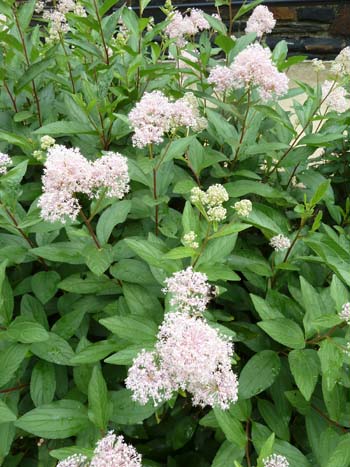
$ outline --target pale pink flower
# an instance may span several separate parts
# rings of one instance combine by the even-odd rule
[[[204,16],[204,12],[201,10],[196,8],[192,8],[190,12],[190,18],[193,24],[197,31],[201,31],[206,30],[210,28],[210,26],[207,20]]]
[[[260,44],[254,44],[249,46],[237,55],[230,67],[232,71],[232,78],[235,83],[233,87],[237,88],[249,86],[249,85],[256,86],[260,95],[261,99],[265,101],[270,99],[274,96],[280,96],[284,94],[288,91],[288,79],[285,74],[278,71],[271,59],[271,51],[267,48],[262,47]]]
[[[170,304],[175,310],[195,314],[204,312],[210,300],[210,286],[206,274],[199,272],[195,272],[191,266],[183,270],[175,273],[170,277],[165,280],[166,287],[163,290],[164,293],[170,293],[171,295]]]
[[[238,393],[238,381],[231,368],[231,360],[233,353],[233,345],[229,338],[219,334],[217,330],[209,326],[203,319],[194,317],[181,312],[167,314],[160,329],[156,349],[160,358],[161,365],[174,383],[179,388],[190,393],[193,399],[193,404],[202,406],[209,405],[227,409],[231,403],[237,401]]]
[[[7,171],[8,167],[12,165],[12,161],[8,154],[2,153],[0,151],[0,175],[3,175],[7,173]]]
[[[94,451],[94,454],[89,467],[141,467],[141,455],[137,453],[136,449],[132,446],[125,443],[123,436],[117,436],[111,431],[103,438],[98,442]]]
[[[128,375],[125,381],[126,388],[130,389],[133,392],[132,399],[144,405],[151,400],[155,406],[171,398],[173,393],[177,389],[170,380],[167,374],[162,367],[158,355],[154,352],[148,352],[143,349],[133,361],[133,365],[129,368]]]
[[[273,15],[266,6],[260,5],[254,9],[252,14],[248,20],[245,31],[247,33],[256,33],[257,37],[261,38],[264,34],[271,33],[276,24],[276,20],[275,20]]]
[[[329,109],[334,111],[338,113],[342,113],[350,109],[350,104],[346,97],[346,91],[343,87],[338,85],[334,85],[334,83],[330,81],[325,81],[322,87],[322,98],[324,101],[324,105],[328,107]]]
[[[350,46],[348,46],[341,50],[341,51],[335,59],[331,69],[334,73],[339,74],[344,77],[350,75]]]
[[[135,147],[142,148],[150,144],[158,144],[163,142],[164,134],[175,130],[179,127],[183,126],[191,128],[195,131],[201,130],[204,125],[203,118],[200,116],[197,102],[193,100],[191,96],[186,96],[172,103],[161,91],[152,91],[154,92],[144,94],[140,102],[139,101],[129,114],[130,123],[134,130],[134,134],[132,140]]]
[[[58,221],[62,223],[66,223],[67,219],[76,220],[77,217],[81,208],[77,199],[70,193],[60,190],[62,191],[57,191],[47,192],[42,194],[38,201],[38,206],[41,210],[41,215],[42,219],[50,222],[54,222]]]
[[[129,185],[130,179],[128,171],[127,158],[118,153],[116,153],[109,151],[104,155],[92,164],[92,184],[96,190],[105,189],[107,197],[115,197],[119,199],[123,198],[125,194],[129,191]]]
[[[75,454],[58,463],[56,467],[88,467],[88,459],[84,456],[80,454]]]
[[[232,69],[226,66],[215,66],[210,72],[208,79],[208,83],[213,85],[215,89],[219,92],[225,92],[231,90],[235,84],[235,80],[232,71]]]
[[[289,467],[289,463],[286,457],[281,455],[273,454],[272,455],[265,459],[263,459],[264,467]]]

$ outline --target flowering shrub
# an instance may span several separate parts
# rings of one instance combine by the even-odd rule
[[[343,49],[327,72],[327,80],[323,84],[319,74],[326,65],[314,60],[315,86],[289,80],[285,71],[306,57],[287,57],[287,45],[283,40],[270,51],[264,40],[276,24],[271,12],[257,0],[241,7],[227,27],[218,15],[209,16],[196,9],[182,13],[173,9],[169,0],[162,9],[166,19],[158,23],[142,16],[149,1],[141,0],[138,14],[124,6],[112,12],[116,0],[58,0],[45,9],[45,2],[0,0],[1,85],[0,174],[0,464],[6,466],[53,466],[246,467],[348,467],[350,463],[350,298],[349,99],[350,48]],[[245,34],[238,38],[231,36],[233,20],[246,15],[248,20]]]

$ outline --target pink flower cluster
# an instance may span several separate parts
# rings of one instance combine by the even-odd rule
[[[41,209],[41,217],[51,222],[58,221],[65,222],[67,218],[75,220],[80,210],[80,205],[76,194],[84,194],[91,198],[98,197],[103,189],[107,197],[116,197],[120,199],[129,191],[129,179],[127,162],[126,158],[117,153],[108,152],[94,162],[88,161],[80,152],[79,148],[67,148],[61,145],[55,145],[49,148],[45,165],[43,179],[43,195],[39,198],[38,205]]]
[[[334,111],[338,113],[342,113],[350,109],[350,104],[346,97],[346,90],[343,86],[335,85],[333,82],[326,80],[322,86],[322,97],[325,106]]]
[[[7,173],[7,171],[8,167],[12,165],[12,161],[8,154],[2,153],[0,151],[0,175],[3,175]]]
[[[175,39],[177,47],[184,47],[187,42],[185,37],[189,35],[194,35],[201,31],[205,30],[210,28],[209,22],[205,19],[203,11],[198,9],[191,9],[189,14],[182,15],[178,10],[170,14],[170,23],[165,27],[165,32],[170,39]]]
[[[231,370],[231,359],[233,355],[233,345],[230,339],[222,335],[208,324],[204,319],[181,312],[167,314],[157,336],[157,343],[153,352],[142,351],[135,359],[126,379],[126,387],[133,392],[133,399],[143,405],[151,399],[155,405],[170,399],[173,393],[180,390],[187,391],[191,394],[194,405],[203,407],[207,405],[224,409],[228,409],[231,403],[236,402],[238,397],[238,382],[236,374]]]
[[[140,102],[139,101],[129,114],[129,120],[134,130],[134,134],[132,140],[135,147],[142,148],[150,144],[158,144],[162,142],[164,133],[174,131],[179,127],[186,127],[191,128],[195,131],[202,129],[204,125],[203,118],[200,116],[197,102],[192,93],[186,94],[184,97],[173,102],[168,99],[161,91],[152,91],[154,92],[144,94]]]
[[[43,18],[49,21],[49,36],[50,34],[49,40],[52,41],[59,40],[61,34],[67,33],[70,29],[67,21],[66,14],[72,12],[78,16],[86,16],[85,8],[81,4],[81,3],[74,0],[58,0],[55,9],[49,11],[45,10],[43,14]],[[44,10],[44,2],[38,1],[36,7],[36,12],[39,13]]]
[[[288,90],[288,79],[285,73],[279,72],[271,59],[271,51],[257,43],[249,46],[237,55],[233,63],[228,67],[215,67],[210,73],[208,80],[209,83],[213,84],[216,89],[221,92],[227,91],[233,88],[238,89],[244,87],[252,86],[257,87],[260,96],[263,101],[267,101],[274,96],[280,96],[285,94]]]
[[[257,37],[260,38],[265,34],[271,33],[274,28],[276,24],[276,20],[275,20],[273,15],[266,6],[260,5],[254,9],[252,14],[248,20],[245,31],[247,33],[256,33]]]
[[[204,273],[196,272],[189,266],[187,269],[174,273],[172,277],[166,279],[165,282],[166,286],[163,290],[164,293],[171,293],[170,305],[176,310],[189,313],[203,313],[210,300],[210,286],[207,280],[207,277]]]
[[[91,462],[90,463],[86,457],[79,454],[70,457],[58,463],[56,467],[141,467],[141,455],[137,453],[134,447],[125,443],[123,436],[117,436],[111,431],[103,438],[97,442]]]

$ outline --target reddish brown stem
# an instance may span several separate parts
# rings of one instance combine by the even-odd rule
[[[18,110],[15,97],[12,94],[8,86],[6,81],[4,80],[3,82],[5,89],[7,92],[9,96],[13,106],[15,112],[16,112],[17,114]]]
[[[30,62],[24,37],[19,21],[17,15],[15,7],[13,11],[17,29],[19,33],[22,45],[26,63],[28,68],[30,67]],[[41,114],[40,103],[39,99],[34,80],[31,81],[32,85],[33,96],[36,104],[38,121],[40,128],[42,125],[42,119]]]
[[[311,407],[323,418],[330,424],[337,427],[338,428],[344,433],[346,433],[350,430],[348,430],[343,426],[335,421],[332,420],[324,413],[317,407],[315,405],[311,404]]]
[[[28,384],[21,384],[21,385],[14,387],[6,389],[0,390],[0,393],[3,394],[12,392],[20,390],[30,385]]]
[[[85,215],[82,209],[80,210],[80,214],[85,224],[88,229],[89,233],[93,240],[97,248],[100,249],[102,248],[94,232],[90,222],[86,216]]]
[[[106,64],[109,65],[109,58],[108,49],[106,44],[104,35],[103,30],[101,18],[98,10],[98,6],[96,0],[93,0],[94,5],[97,19],[99,26],[101,38],[102,41],[105,54],[105,56]]]

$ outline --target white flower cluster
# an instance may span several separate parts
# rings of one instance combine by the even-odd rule
[[[73,455],[62,461],[57,464],[57,467],[141,467],[141,455],[137,453],[134,447],[125,443],[123,436],[117,436],[111,431],[103,438],[97,442],[91,462],[84,456],[80,454]]]
[[[270,245],[274,248],[275,251],[283,251],[287,249],[291,246],[291,242],[290,242],[289,238],[281,234],[278,235],[273,237],[272,237],[270,241]]]
[[[346,97],[346,92],[345,88],[339,85],[334,85],[334,83],[330,81],[325,81],[322,87],[322,98],[324,101],[324,105],[328,107],[329,109],[334,111],[338,113],[342,113],[350,109],[350,104]]]
[[[331,69],[332,72],[340,76],[345,77],[350,75],[350,46],[348,46],[343,49],[342,50],[335,59]]]
[[[183,235],[182,241],[184,245],[185,246],[191,248],[196,249],[199,247],[199,243],[196,241],[197,239],[196,233],[193,231],[191,231]]]
[[[267,458],[263,460],[264,467],[289,467],[289,463],[286,457],[281,455],[273,454]]]
[[[248,217],[252,210],[252,205],[251,201],[247,199],[243,199],[235,203],[234,206],[233,206],[237,213],[239,215],[242,217]]]
[[[60,39],[60,35],[66,33],[70,30],[68,22],[66,17],[67,13],[73,12],[77,16],[85,17],[87,15],[85,9],[80,2],[73,0],[58,0],[54,9],[44,11],[43,16],[44,19],[48,20],[49,24],[49,37],[48,41],[51,42],[56,41]],[[43,6],[40,0],[37,5],[37,11],[41,12],[43,10]]]
[[[345,302],[347,303],[343,304],[342,308],[339,314],[339,318],[345,322],[350,325],[350,304],[349,302]]]
[[[7,171],[8,167],[12,165],[12,161],[8,154],[2,153],[0,151],[0,175],[3,175],[7,173]]]
[[[210,185],[206,192],[205,192],[198,187],[194,187],[191,191],[190,199],[193,204],[202,206],[206,209],[206,213],[207,217],[210,222],[220,222],[226,219],[227,210],[221,205],[225,202],[228,201],[229,197],[227,191],[221,184]]]

